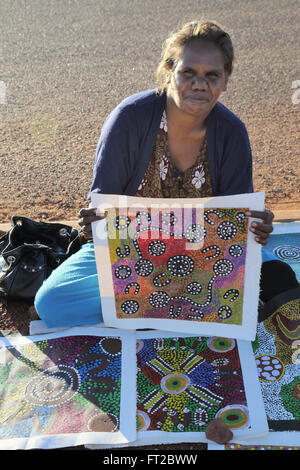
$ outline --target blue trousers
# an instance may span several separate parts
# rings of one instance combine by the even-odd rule
[[[39,316],[49,328],[64,326],[75,326],[91,324],[95,324],[103,321],[97,271],[94,250],[94,243],[87,243],[81,247],[79,251],[73,255],[52,272],[38,291],[35,298],[35,307]],[[276,258],[268,253],[263,247],[263,261],[268,261]]]
[[[64,326],[74,326],[91,324],[95,324],[103,321],[97,271],[93,243],[85,243],[80,250],[65,261],[57,268],[50,275],[44,282],[36,294],[34,304],[39,316],[49,328]]]

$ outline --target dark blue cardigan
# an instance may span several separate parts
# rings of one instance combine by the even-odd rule
[[[107,194],[122,194],[134,197],[147,169],[156,138],[163,112],[165,108],[166,96],[156,94],[155,90],[148,90],[131,96],[122,101],[107,118],[103,126],[97,148],[92,186],[90,191]],[[247,131],[242,121],[227,108],[218,102],[207,118],[207,137],[209,166],[214,196],[239,194],[253,192],[252,173],[252,155]]]

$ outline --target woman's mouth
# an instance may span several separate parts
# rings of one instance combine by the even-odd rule
[[[185,98],[189,101],[197,103],[206,103],[210,100],[208,98],[200,96],[188,96]]]

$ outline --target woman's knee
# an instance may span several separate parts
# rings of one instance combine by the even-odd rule
[[[68,270],[67,277],[60,266],[57,271],[55,270],[44,282],[36,294],[34,304],[38,315],[48,327],[69,326],[75,326],[85,324],[94,324],[102,321],[101,304],[98,280],[97,274],[90,274],[90,272],[81,273],[78,277],[78,271],[73,274]]]
[[[34,304],[40,318],[44,320],[55,318],[58,314],[62,315],[62,311],[66,312],[64,316],[72,315],[72,310],[82,307],[81,303],[86,300],[99,297],[100,304],[100,297],[96,265],[94,255],[94,250],[92,246],[84,246],[76,253],[69,258],[51,273],[51,274],[44,282],[36,294]]]
[[[47,317],[53,317],[56,311],[60,309],[59,302],[58,288],[54,287],[49,280],[51,279],[49,278],[44,281],[44,282],[40,288],[37,292],[34,301],[34,305],[39,317],[42,319],[47,319]]]

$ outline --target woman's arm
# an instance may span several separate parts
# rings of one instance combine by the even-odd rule
[[[227,141],[227,145],[224,146],[224,152],[222,160],[222,168],[220,182],[220,195],[227,195],[249,193],[253,192],[252,167],[252,153],[248,133],[244,125],[241,121],[238,126],[234,127]],[[255,240],[262,245],[266,245],[269,237],[273,230],[272,222],[274,218],[274,215],[271,211],[249,211],[247,216],[257,218],[262,220],[262,222],[255,221],[251,223],[250,230],[256,235]]]
[[[218,190],[218,196],[251,193],[253,192],[252,157],[252,153],[248,133],[243,123],[241,121],[238,125],[233,126],[230,130],[226,132],[224,146],[223,144],[220,167]]]

